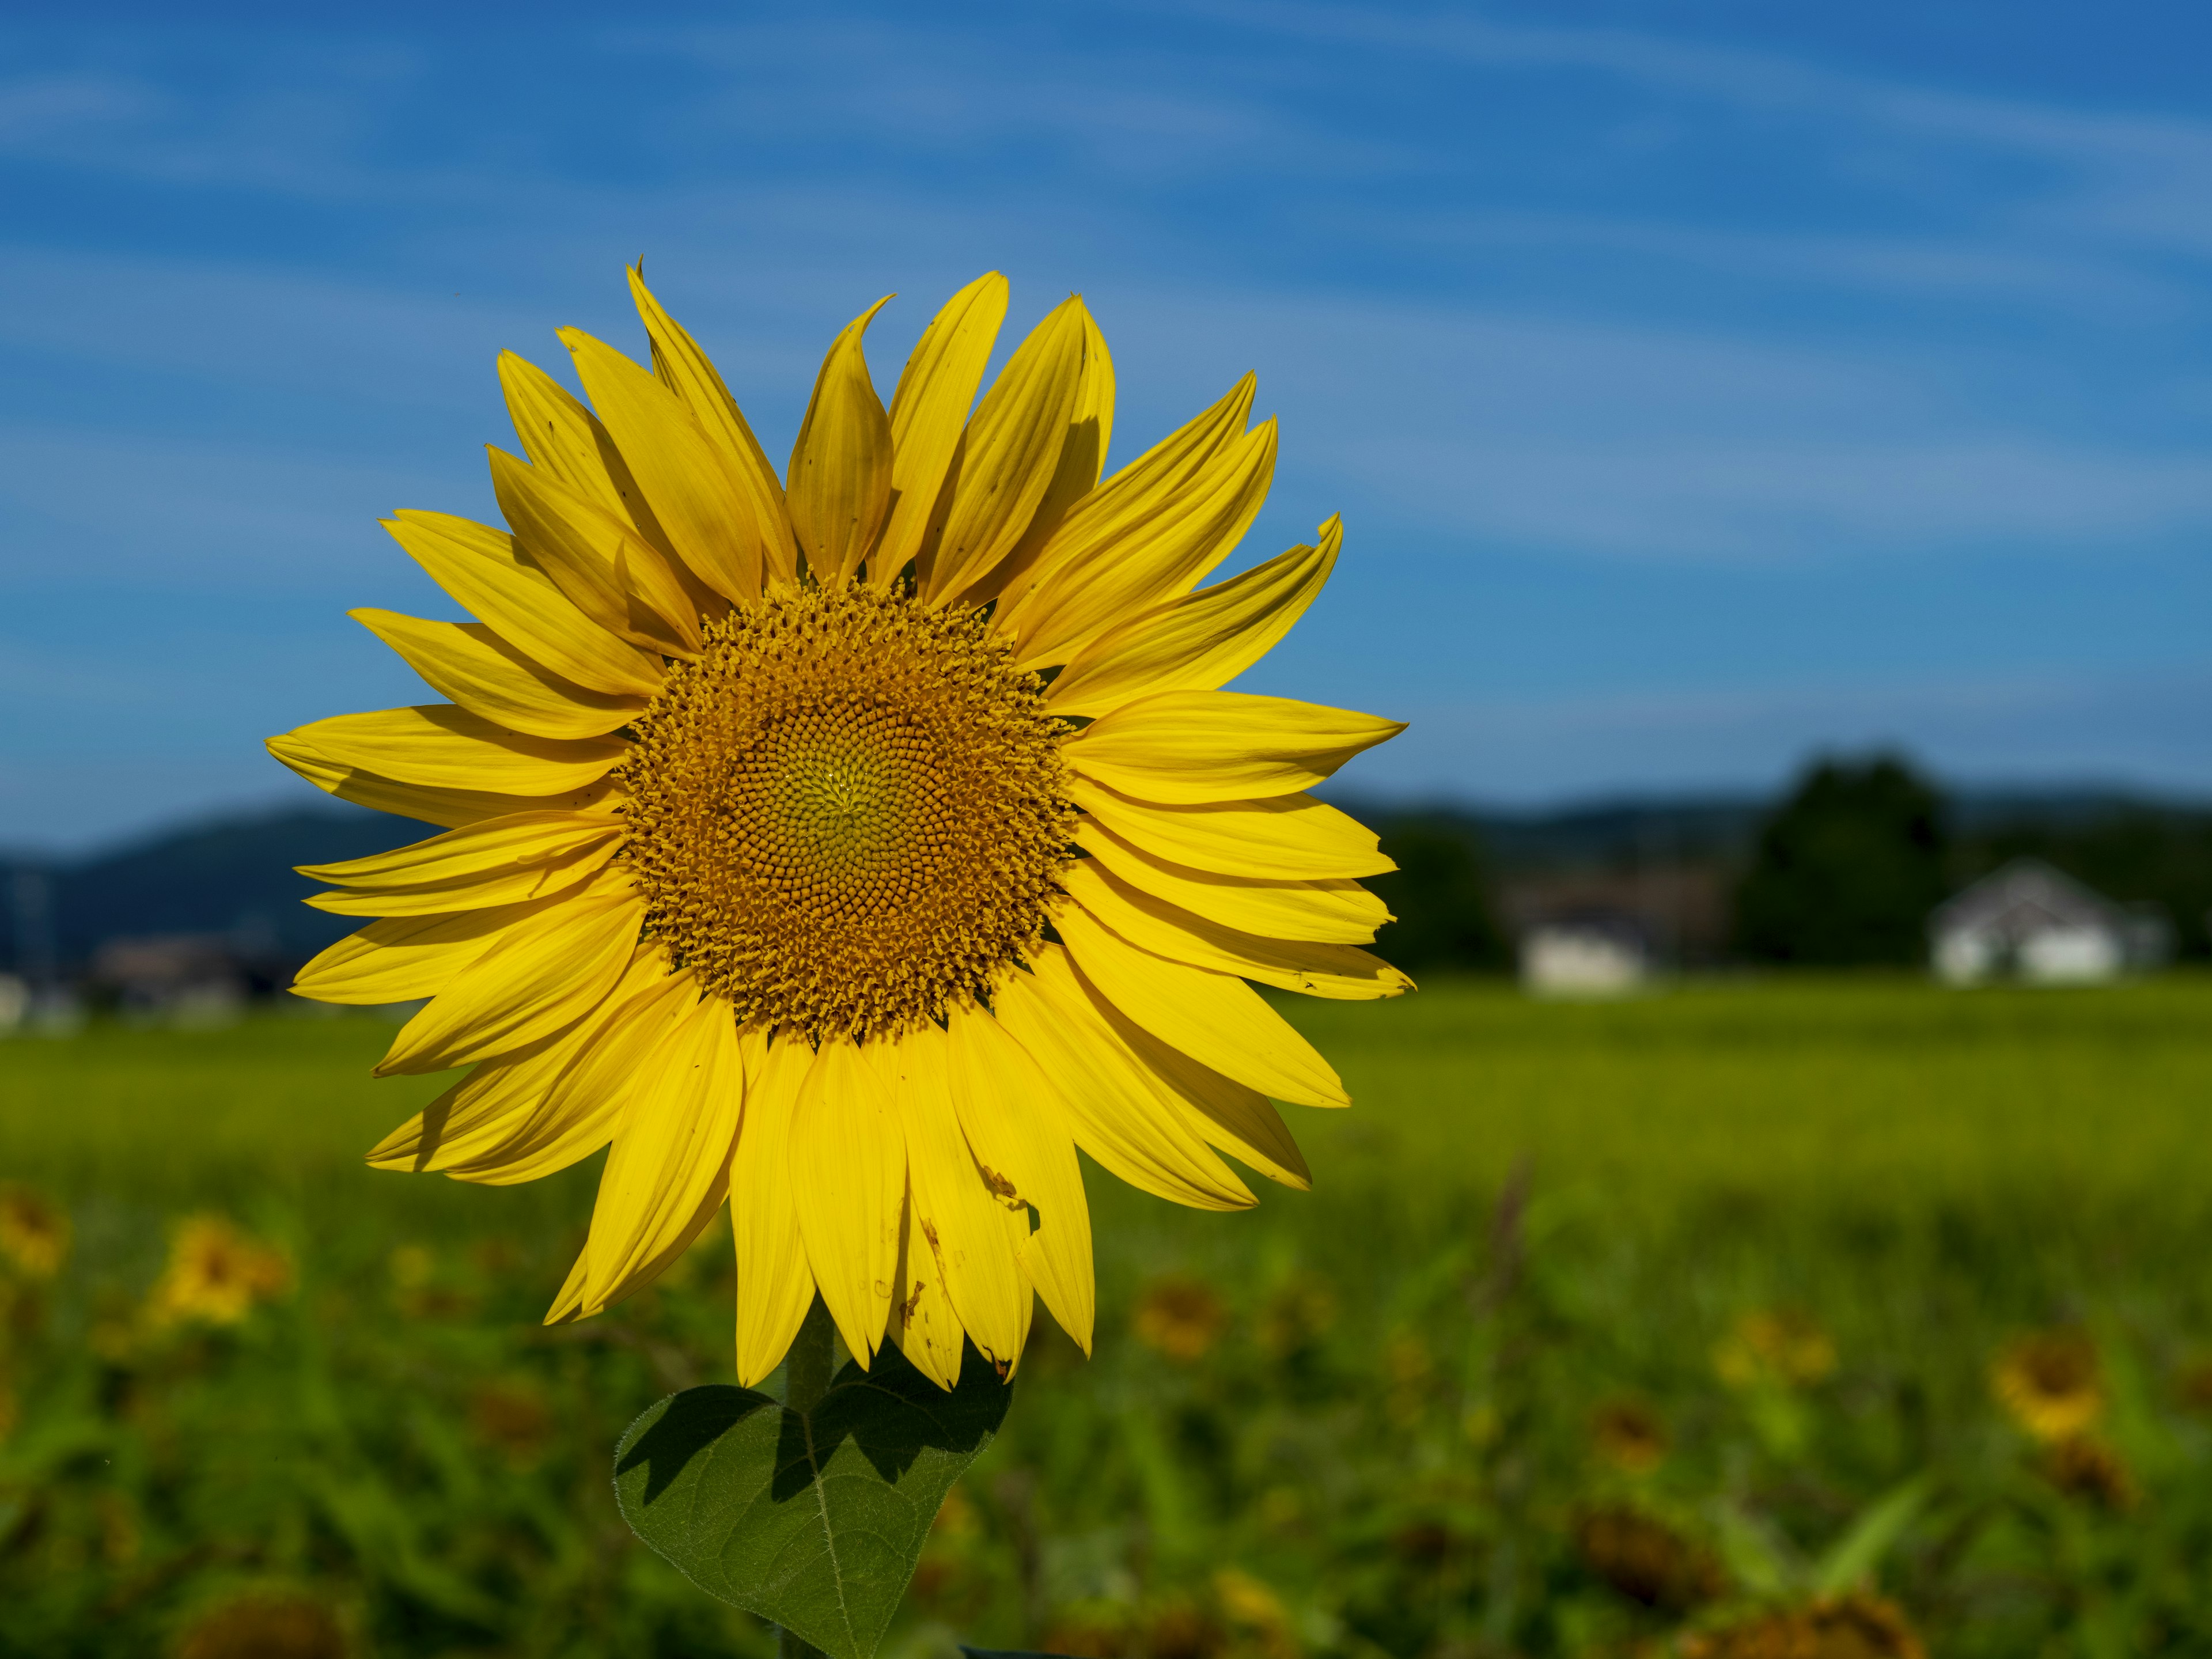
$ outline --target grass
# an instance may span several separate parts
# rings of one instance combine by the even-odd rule
[[[1228,1218],[1183,1212],[1091,1174],[1103,1303],[1097,1358],[1042,1333],[1005,1434],[949,1506],[896,1640],[915,1650],[960,1635],[1104,1654],[1621,1652],[1802,1598],[1821,1557],[1885,1494],[1920,1481],[1875,1570],[1878,1585],[1948,1653],[2137,1653],[2212,1646],[2212,1604],[2189,1569],[2212,1545],[2212,1440],[2197,1411],[2212,1313],[2197,1266],[2212,1239],[2212,980],[2178,976],[2107,990],[1948,992],[1886,978],[1710,982],[1619,1004],[1536,1004],[1499,985],[1443,983],[1392,1005],[1300,1003],[1286,1009],[1339,1066],[1358,1104],[1349,1113],[1293,1113],[1317,1186]],[[605,1498],[605,1459],[623,1420],[670,1388],[726,1376],[727,1242],[709,1239],[663,1285],[585,1328],[538,1328],[589,1206],[590,1170],[509,1190],[368,1172],[359,1153],[439,1085],[366,1076],[391,1029],[374,1018],[287,1017],[210,1032],[113,1029],[0,1045],[0,1172],[67,1205],[77,1244],[52,1285],[17,1279],[4,1371],[19,1417],[0,1463],[0,1653],[220,1653],[222,1632],[291,1616],[355,1654],[764,1652],[763,1638],[629,1543]],[[149,1330],[140,1310],[177,1218],[216,1210],[289,1254],[297,1282],[237,1328]],[[1988,1389],[1992,1357],[2034,1328],[2081,1332],[2100,1354],[2103,1405],[2093,1444],[2125,1477],[2086,1475],[2008,1425]],[[1834,1357],[1786,1376],[1743,1345],[1802,1327]],[[1629,1414],[1656,1424],[1657,1462],[1611,1456],[1591,1424]],[[1183,1320],[1182,1358],[1134,1335],[1141,1310],[1154,1337]]]

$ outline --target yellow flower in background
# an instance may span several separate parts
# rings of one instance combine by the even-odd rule
[[[1670,1443],[1665,1424],[1653,1407],[1640,1400],[1622,1397],[1602,1404],[1590,1416],[1591,1445],[1600,1458],[1626,1474],[1639,1475],[1655,1471],[1666,1459]]]
[[[552,1441],[556,1419],[551,1407],[535,1382],[521,1380],[485,1382],[471,1393],[468,1419],[477,1439],[501,1453],[513,1468],[521,1472],[538,1466]]]
[[[2064,1442],[2081,1434],[2102,1416],[2106,1404],[2100,1364],[2094,1344],[2085,1333],[2068,1328],[2031,1333],[2013,1341],[2001,1352],[1991,1370],[1991,1388],[1996,1398],[2019,1426],[2033,1438],[2048,1443]]]
[[[230,1326],[242,1322],[256,1304],[284,1293],[291,1283],[290,1267],[282,1255],[216,1214],[190,1216],[177,1227],[163,1274],[149,1293],[148,1312],[154,1324],[161,1328],[185,1322]]]
[[[1686,1633],[1672,1650],[1688,1659],[1926,1659],[1927,1649],[1897,1605],[1863,1589],[1839,1596],[1816,1597],[1797,1605],[1754,1613],[1712,1630]]]
[[[353,1648],[336,1613],[320,1603],[298,1594],[260,1590],[211,1607],[186,1629],[176,1650],[179,1659],[345,1659]]]
[[[2049,1445],[2043,1462],[2047,1477],[2060,1491],[2116,1512],[2134,1508],[2141,1496],[2131,1471],[2115,1449],[2094,1435],[2075,1432]]]
[[[1175,1275],[1152,1281],[1138,1297],[1132,1316],[1132,1328],[1139,1339],[1166,1357],[1184,1363],[1194,1363],[1212,1349],[1227,1326],[1228,1310],[1218,1296],[1205,1282],[1188,1275]]]
[[[1838,1358],[1832,1337],[1810,1316],[1789,1310],[1764,1310],[1744,1312],[1713,1352],[1715,1373],[1730,1387],[1744,1389],[1763,1386],[1802,1387],[1822,1380],[1834,1370]]]
[[[0,1188],[0,1255],[18,1272],[29,1279],[49,1279],[58,1273],[68,1253],[71,1234],[69,1217],[58,1205],[28,1188],[12,1186]]]
[[[1239,1209],[1255,1200],[1219,1153],[1301,1188],[1308,1170],[1273,1103],[1347,1104],[1337,1074],[1246,981],[1342,999],[1395,995],[1410,981],[1359,946],[1388,915],[1357,880],[1391,868],[1369,831],[1305,793],[1397,723],[1220,687],[1273,647],[1316,595],[1337,558],[1340,530],[1206,586],[1261,506],[1275,454],[1273,422],[1249,428],[1251,380],[1102,483],[1115,394],[1104,341],[1079,299],[1047,316],[975,402],[1008,295],[995,273],[957,294],[923,333],[885,410],[861,356],[866,312],[832,345],[781,482],[714,369],[632,273],[653,353],[650,370],[577,330],[562,332],[592,410],[512,355],[500,370],[526,459],[493,451],[492,479],[508,532],[435,513],[401,512],[387,527],[477,623],[355,612],[450,702],[323,720],[270,743],[279,759],[344,799],[446,826],[450,832],[392,854],[307,870],[341,889],[311,902],[372,922],[308,964],[295,989],[336,1003],[432,1000],[398,1035],[380,1073],[477,1069],[370,1154],[376,1165],[507,1184],[561,1170],[612,1142],[586,1242],[548,1321],[589,1316],[651,1280],[732,1200],[739,1378],[756,1382],[779,1363],[817,1291],[864,1365],[886,1335],[943,1385],[957,1377],[963,1334],[1004,1372],[1019,1358],[1035,1291],[1087,1349],[1094,1313],[1088,1217],[1074,1148],[1143,1189],[1199,1208]]]

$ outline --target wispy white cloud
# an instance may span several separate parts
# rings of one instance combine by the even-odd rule
[[[1398,712],[1412,722],[1407,733],[1340,774],[1340,789],[1397,796],[1455,795],[1528,805],[1585,794],[1594,776],[1620,788],[1771,790],[1815,752],[1901,749],[1955,781],[2099,783],[2212,793],[2212,738],[2190,714],[2212,697],[2207,676],[2095,678],[2022,674],[2004,677],[1884,678],[1594,697],[1518,698],[1432,703]]]

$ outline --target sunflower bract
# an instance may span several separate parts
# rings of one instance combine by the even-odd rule
[[[1004,1376],[1018,1363],[1036,1295],[1086,1350],[1093,1321],[1088,1220],[1074,1148],[1153,1192],[1211,1208],[1252,1201],[1217,1152],[1296,1185],[1305,1170],[1269,1097],[1340,1105],[1336,1076],[1247,981],[1351,998],[1397,995],[1411,981],[1360,947],[1387,917],[1354,879],[1390,867],[1367,830],[1300,793],[1399,724],[1220,688],[1284,636],[1334,568],[1341,529],[1208,588],[1263,499],[1275,452],[1271,422],[1249,430],[1250,382],[1102,482],[1115,393],[1105,343],[1079,298],[1060,306],[982,386],[1007,290],[994,273],[956,295],[918,344],[886,410],[861,350],[872,307],[837,337],[781,482],[710,362],[632,273],[653,367],[564,330],[592,408],[511,355],[500,370],[526,459],[492,452],[505,532],[434,513],[401,513],[387,527],[477,623],[356,613],[452,702],[323,720],[270,742],[278,758],[336,795],[445,828],[414,848],[307,872],[336,884],[320,906],[374,921],[301,970],[299,994],[349,1003],[428,997],[381,1070],[474,1069],[370,1154],[376,1165],[507,1183],[560,1170],[612,1143],[586,1243],[550,1319],[585,1317],[652,1281],[728,1202],[735,1222],[738,1375],[750,1384],[779,1364],[817,1290],[864,1364],[886,1339],[948,1388],[969,1343]]]

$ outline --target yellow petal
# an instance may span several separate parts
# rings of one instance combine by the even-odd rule
[[[506,730],[454,705],[434,704],[334,717],[305,726],[288,735],[332,763],[413,785],[527,795],[548,795],[581,790],[599,780],[628,752],[628,744],[617,738],[558,739],[535,738]]]
[[[314,895],[306,903],[337,915],[389,916],[443,914],[545,897],[569,890],[604,867],[621,848],[625,825],[620,819],[564,813],[524,813],[453,831],[450,836],[468,837],[500,825],[510,828],[480,851],[475,844],[441,847],[450,836],[358,863],[373,864],[409,853],[424,853],[422,868],[447,872],[414,880],[418,867],[401,866],[350,879],[303,868],[301,872],[360,890]],[[501,856],[499,842],[504,841],[514,856]]]
[[[1009,1230],[1009,1212],[994,1198],[965,1139],[955,1103],[947,1038],[935,1025],[926,1025],[892,1045],[890,1052],[900,1076],[896,1097],[908,1158],[908,1246],[919,1240],[924,1255],[908,1251],[907,1297],[925,1279],[945,1289],[958,1324],[1004,1376],[1017,1359],[1026,1324],[1023,1308],[1030,1291],[1018,1266],[1017,1253],[1028,1231],[1024,1212],[1018,1237]],[[960,1348],[956,1335],[951,1348],[952,1379],[957,1381]]]
[[[1396,867],[1381,851],[1375,835],[1347,816],[1305,794],[1291,794],[1248,802],[1182,806],[1136,801],[1077,775],[1069,780],[1070,798],[1117,836],[1152,857],[1213,872],[1261,879],[1341,879],[1385,872]]]
[[[599,692],[652,696],[663,678],[660,661],[599,626],[574,605],[544,573],[519,560],[509,535],[451,515],[403,510],[383,522],[386,528],[439,585],[515,649],[560,676]]]
[[[1310,943],[1267,938],[1228,928],[1117,881],[1093,859],[1068,866],[1060,877],[1068,896],[1122,939],[1172,960],[1309,994],[1339,1000],[1370,1000],[1394,996],[1413,988],[1410,978],[1380,958],[1353,945]]]
[[[679,558],[696,577],[732,602],[751,599],[759,593],[763,564],[764,532],[748,492],[728,473],[717,450],[684,399],[635,362],[578,329],[558,331],[570,349],[586,393],[612,435]]]
[[[632,295],[650,336],[656,374],[683,399],[749,501],[762,534],[765,575],[795,581],[799,574],[795,542],[787,518],[783,490],[757,439],[720,374],[690,336],[671,318],[645,286],[640,270],[629,271]]]
[[[495,493],[520,550],[586,616],[618,638],[656,655],[690,656],[700,648],[699,611],[665,558],[643,541],[623,519],[495,447],[489,450]]]
[[[1311,1189],[1311,1173],[1281,1116],[1266,1096],[1230,1079],[1152,1036],[1108,1006],[1107,1011],[1120,1032],[1158,1078],[1167,1092],[1179,1099],[1193,1127],[1208,1143],[1283,1185],[1302,1191]]]
[[[509,1138],[541,1103],[547,1085],[575,1060],[583,1036],[594,1022],[587,1020],[520,1051],[479,1064],[463,1079],[374,1146],[365,1160],[376,1169],[410,1173],[439,1172]]]
[[[1012,975],[994,990],[994,1011],[1006,1030],[1027,1051],[1064,1102],[1076,1142],[1109,1171],[1139,1188],[1193,1207],[1221,1210],[1249,1207],[1256,1201],[1243,1183],[1207,1148],[1079,982],[1065,951],[1048,944],[1032,957],[1033,973]]]
[[[507,1170],[520,1166],[544,1173],[548,1148],[568,1154],[550,1168],[562,1168],[604,1146],[611,1134],[611,1103],[580,1098],[558,1086],[565,1077],[593,1054],[619,1013],[643,992],[660,987],[669,975],[666,958],[649,943],[636,949],[623,975],[598,1008],[572,1027],[476,1066],[468,1076],[378,1144],[367,1160],[375,1168],[408,1171],[465,1171],[462,1178],[497,1184]]]
[[[691,1244],[724,1202],[744,1095],[743,1058],[728,1003],[711,996],[677,1007],[629,1077],[626,1103],[600,1182],[585,1251],[588,1265],[578,1300],[577,1316],[591,1316],[649,1283]]]
[[[1021,590],[1028,585],[1044,549],[1070,509],[1097,486],[1109,451],[1116,387],[1110,357],[1102,332],[1085,308],[1082,314],[1085,338],[1083,363],[1067,433],[1052,479],[1020,540],[1007,555],[958,596],[964,603],[981,604]]]
[[[791,1186],[790,1129],[800,1089],[815,1054],[804,1038],[794,1032],[780,1033],[772,1042],[756,1031],[746,1035],[748,1078],[745,1106],[732,1160],[730,1185],[736,1272],[736,1369],[740,1385],[751,1388],[781,1364],[811,1305],[816,1283],[806,1258]]]
[[[990,1012],[948,1008],[948,1037],[954,1099],[967,1139],[989,1190],[1025,1230],[1030,1206],[1036,1211],[1036,1226],[1020,1244],[1025,1273],[1062,1328],[1086,1354],[1091,1351],[1095,1311],[1091,1231],[1080,1170],[1058,1091],[1024,1049]]]
[[[793,1114],[789,1149],[790,1178],[807,1260],[825,1304],[852,1356],[866,1369],[884,1335],[896,1267],[906,1178],[906,1153],[890,1090],[873,1055],[865,1055],[848,1041],[824,1041],[808,1071]]]
[[[887,584],[919,554],[1007,307],[1008,289],[1005,276],[992,271],[962,289],[939,312],[910,354],[894,393],[889,413],[893,453],[891,510],[869,569],[872,580]]]
[[[1182,805],[1237,801],[1292,793],[1323,782],[1353,756],[1404,731],[1404,723],[1295,700],[1216,690],[1160,692],[1115,709],[1063,742],[1062,757],[1079,771],[1122,794],[1158,803]]]
[[[697,999],[696,981],[686,972],[672,972],[665,954],[653,941],[641,941],[613,990],[582,1019],[555,1039],[568,1059],[551,1077],[534,1104],[504,1125],[503,1133],[473,1141],[444,1167],[453,1178],[486,1185],[518,1185],[566,1168],[608,1145],[630,1103],[635,1080],[648,1068],[653,1045],[663,1042],[672,1020]]]
[[[1333,519],[1322,527],[1318,547],[1298,546],[1226,581],[1184,595],[1110,629],[1084,647],[1054,680],[1046,696],[1047,706],[1060,715],[1102,715],[1139,696],[1162,691],[1212,689],[1225,684],[1255,663],[1284,637],[1317,595],[1332,571],[1340,544],[1340,523]]]
[[[311,1000],[356,1006],[374,1006],[431,997],[479,958],[510,928],[543,914],[555,900],[441,916],[397,918],[372,923],[323,951],[297,972],[291,988],[294,994]]]
[[[1098,817],[1085,815],[1076,821],[1075,840],[1093,859],[1125,884],[1228,928],[1273,939],[1357,945],[1371,942],[1378,927],[1393,918],[1383,903],[1352,881],[1263,881],[1211,872],[1156,860],[1110,834]]]
[[[910,1184],[902,1218],[900,1241],[887,1334],[915,1367],[947,1393],[957,1386],[964,1357],[964,1332],[921,1231]]]
[[[1072,297],[1047,317],[1016,351],[968,424],[951,480],[951,497],[942,530],[928,556],[921,595],[929,604],[953,599],[992,569],[1021,541],[1054,480],[1080,393],[1087,339],[1081,302]]]
[[[649,701],[641,695],[593,692],[554,674],[507,644],[485,624],[430,621],[374,609],[358,609],[348,613],[392,648],[436,691],[493,724],[533,736],[563,738],[599,736],[621,727]]]
[[[399,848],[337,863],[295,866],[297,872],[318,880],[356,887],[426,885],[458,881],[488,873],[556,861],[623,830],[622,820],[602,815],[528,812],[459,830]]]
[[[855,575],[874,545],[890,509],[893,472],[892,428],[869,375],[861,345],[866,329],[890,295],[847,325],[834,342],[821,369],[790,459],[786,497],[788,515],[801,553],[817,581],[841,584]]]
[[[1272,420],[1206,453],[1193,470],[1178,464],[1200,446],[1194,438],[1180,446],[1169,464],[1148,467],[1144,459],[1104,483],[1074,507],[1038,555],[1034,579],[1009,608],[1002,628],[1016,638],[1024,666],[1066,662],[1092,638],[1130,617],[1188,592],[1232,550],[1266,498],[1275,454],[1275,428]],[[1211,416],[1193,425],[1212,431]]]
[[[1321,1108],[1349,1104],[1340,1078],[1316,1051],[1240,978],[1167,960],[1128,943],[1106,929],[1079,908],[1068,906],[1055,915],[1054,924],[1085,979],[1133,1023],[1209,1067],[1274,1098]]]
[[[272,756],[319,788],[365,807],[452,828],[524,811],[549,810],[579,811],[618,806],[628,796],[619,780],[604,776],[584,787],[552,796],[520,796],[474,789],[432,787],[404,783],[343,763],[294,734],[267,739],[264,745]]]
[[[482,958],[462,971],[402,1029],[375,1073],[379,1076],[437,1072],[517,1049],[580,1019],[607,994],[629,961],[642,915],[642,902],[620,877],[601,891],[568,897],[507,933]]]
[[[511,352],[502,352],[497,362],[500,377],[517,434],[532,464],[584,497],[614,514],[666,556],[674,557],[672,548],[607,430],[588,410],[545,373]]]
[[[1062,567],[1110,550],[1154,520],[1212,464],[1224,450],[1244,434],[1256,388],[1253,376],[1247,374],[1217,404],[1102,483],[1048,537],[1031,568],[1031,579],[1009,597],[1002,620],[1018,635],[1032,605],[1050,600]]]

